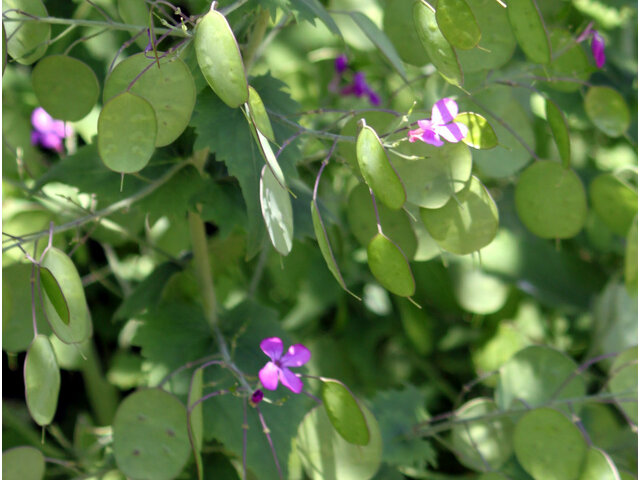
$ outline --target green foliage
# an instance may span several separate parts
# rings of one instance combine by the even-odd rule
[[[4,0],[3,5],[3,370],[3,475],[8,478],[325,479],[463,479],[499,480],[627,478],[637,470],[637,81],[637,6],[632,2],[525,0],[218,0],[186,0],[174,8],[168,2],[118,1]],[[605,42],[606,64],[598,69],[591,44],[597,33]],[[280,376],[274,391],[261,384],[271,373]],[[40,106],[57,120],[31,116]]]

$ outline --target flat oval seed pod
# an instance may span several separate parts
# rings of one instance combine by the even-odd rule
[[[43,108],[54,118],[66,121],[78,121],[87,115],[97,102],[99,94],[99,85],[96,75],[90,67],[80,60],[64,55],[50,55],[39,61],[32,72],[32,83],[35,95]]]
[[[367,254],[369,267],[372,273],[384,288],[397,295],[407,297],[412,296],[415,292],[415,281],[406,257],[399,247],[382,233],[378,233],[370,242],[367,248]]]
[[[225,17],[219,11],[211,10],[200,20],[196,27],[195,38],[195,46],[198,64],[207,82],[220,99],[230,107],[235,108],[247,102],[249,95],[248,86],[242,58],[234,35]]]
[[[427,52],[432,62],[440,74],[450,83],[457,85],[463,85],[463,74],[456,53],[438,27],[435,11],[425,3],[421,1],[416,1],[414,5],[413,14],[416,30],[423,47]]]
[[[117,467],[129,478],[152,478],[156,480],[168,480],[176,478],[189,458],[190,450],[187,428],[187,413],[183,404],[174,396],[160,389],[153,388],[137,391],[127,397],[120,403],[113,422],[113,448]]]
[[[168,145],[178,138],[186,128],[190,120],[195,105],[196,95],[196,89],[193,77],[187,65],[178,56],[169,56],[159,59],[159,67],[154,59],[147,58],[143,52],[127,58],[117,65],[105,81],[103,99],[105,103],[116,95],[127,90],[132,81],[139,76],[129,91],[143,98],[149,102],[155,111],[157,123],[157,135],[155,143],[157,147]]]
[[[276,157],[272,149],[268,139],[258,127],[257,123],[252,114],[249,106],[247,105],[243,111],[249,123],[249,126],[263,158],[277,181],[283,189],[287,190],[286,181],[284,175]]]
[[[43,285],[43,297],[44,307],[47,319],[52,329],[58,338],[65,343],[79,343],[84,341],[92,335],[92,325],[81,280],[76,268],[71,259],[62,251],[54,247],[47,251],[41,265],[41,285]],[[60,313],[64,315],[68,310],[68,319],[60,316]],[[50,274],[51,279],[47,279]]]
[[[37,335],[28,349],[24,367],[24,371],[26,402],[31,416],[38,425],[45,426],[51,423],[56,411],[60,386],[60,373],[52,345],[46,335]]]
[[[330,271],[343,289],[355,297],[359,298],[348,289],[345,282],[333,253],[325,227],[321,217],[315,200],[312,200],[311,205],[311,211],[314,230],[321,252]]]
[[[249,86],[249,101],[248,99],[250,115],[255,124],[255,126],[266,138],[275,143],[275,137],[272,126],[264,105],[258,93],[253,87]]]
[[[2,479],[7,480],[40,480],[44,478],[45,470],[45,462],[44,457],[41,451],[33,447],[27,446],[22,446],[9,449],[2,453]]]
[[[570,156],[571,152],[570,147],[570,142],[568,126],[564,115],[557,105],[550,99],[546,99],[545,105],[546,111],[546,117],[550,127],[554,139],[561,157],[564,168],[570,168]]]
[[[498,140],[495,132],[490,124],[482,115],[471,112],[463,112],[454,117],[454,122],[458,122],[462,123],[468,127],[469,133],[461,140],[467,145],[473,148],[480,149],[490,149],[498,146]]]
[[[453,47],[465,50],[473,49],[480,41],[482,34],[474,15],[469,6],[465,0],[438,0],[436,11],[436,18],[438,26],[443,35],[446,39]]]
[[[515,203],[517,214],[529,231],[542,238],[569,238],[575,236],[582,228],[586,219],[587,209],[586,194],[582,183],[577,175],[572,170],[564,168],[560,163],[548,161],[538,161],[529,167],[520,175],[515,191]]]
[[[472,176],[468,186],[454,198],[450,199],[443,207],[436,209],[421,208],[420,213],[426,228],[441,248],[452,253],[462,255],[474,252],[489,244],[495,237],[499,225],[498,210],[488,191],[476,177]]]
[[[594,446],[591,446],[588,451],[583,469],[578,480],[619,480],[621,477],[611,457],[604,451]]]
[[[551,56],[551,48],[549,39],[540,13],[536,5],[533,0],[510,0],[508,4],[507,12],[514,36],[527,57],[533,62],[545,64],[549,63]]]
[[[400,209],[404,204],[406,200],[406,193],[401,180],[390,162],[385,150],[377,135],[373,129],[365,124],[358,135],[356,145],[356,155],[360,170],[365,180],[372,190],[378,199],[388,207],[395,210]]]
[[[422,66],[429,63],[429,57],[424,49],[415,47],[419,42],[413,19],[413,4],[414,0],[387,0],[384,5],[383,20],[383,29],[385,33],[394,46],[397,52],[403,61],[416,66]]]
[[[322,395],[323,405],[330,421],[333,426],[343,439],[352,444],[359,445],[367,445],[370,440],[370,434],[364,414],[357,401],[348,389],[341,382],[331,379],[323,379],[322,388]]]
[[[26,65],[30,65],[42,57],[46,52],[51,30],[50,24],[43,22],[31,22],[12,21],[4,22],[7,39],[7,52],[16,62]],[[41,0],[2,0],[2,11],[17,10],[36,17],[48,17],[48,11]],[[23,20],[26,15],[12,11],[6,13],[6,18]]]
[[[293,236],[293,215],[291,202],[288,191],[281,186],[269,168],[265,165],[262,170],[260,184],[260,197],[262,213],[272,244],[278,252],[285,256],[291,251]]]
[[[586,113],[596,127],[610,137],[618,137],[624,134],[629,127],[631,119],[630,113],[627,105],[623,97],[614,88],[594,86],[590,88],[584,100],[584,105]]]
[[[107,167],[117,172],[128,173],[137,172],[147,165],[155,149],[157,129],[157,123],[155,111],[149,102],[140,96],[128,92],[124,92],[112,98],[104,106],[98,120],[98,151],[102,160]]]

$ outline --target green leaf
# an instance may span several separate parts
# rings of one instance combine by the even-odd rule
[[[113,449],[116,463],[121,471],[130,478],[152,478],[160,480],[169,480],[175,478],[182,470],[187,461],[190,451],[187,430],[187,416],[185,408],[176,397],[160,389],[144,389],[127,396],[119,406],[113,422]]]
[[[509,2],[507,10],[508,17],[512,27],[513,33],[521,48],[527,56],[532,62],[546,64],[550,62],[551,58],[551,46],[541,14],[534,0],[513,0]]]
[[[49,282],[54,298],[50,298],[47,288],[43,297],[47,320],[56,336],[66,343],[80,343],[91,337],[93,329],[81,279],[73,262],[65,253],[53,246],[47,252],[41,264],[42,269],[46,269],[55,280],[59,289]],[[61,303],[60,293],[66,304],[66,310]],[[61,317],[59,312],[66,316]]]
[[[44,457],[41,451],[35,448],[28,446],[21,446],[5,450],[2,454],[2,478],[6,480],[40,480],[44,478],[45,470],[46,467]]]
[[[146,309],[153,309],[160,300],[164,289],[168,281],[173,275],[181,270],[180,266],[173,262],[166,262],[156,267],[143,281],[139,283],[131,293],[122,302],[114,314],[114,319],[129,319],[141,313]]]
[[[59,284],[51,272],[46,268],[42,267],[39,269],[40,279],[40,283],[43,288],[46,295],[61,320],[64,324],[68,325],[70,321],[70,315],[69,308],[63,294]]]
[[[443,35],[446,39],[453,47],[465,50],[473,49],[480,41],[482,33],[471,9],[465,0],[439,0],[436,7],[436,18],[438,26]]]
[[[454,292],[461,307],[467,311],[481,315],[485,315],[496,312],[502,308],[506,301],[510,290],[509,285],[497,276],[487,273],[476,265],[471,265],[467,262],[460,262],[451,266],[451,272],[454,282]]]
[[[634,346],[620,353],[610,368],[609,373],[611,376],[608,383],[608,390],[617,396],[616,401],[619,407],[633,422],[637,423],[638,419],[638,405],[637,401],[638,383],[638,347]],[[635,402],[628,400],[635,399]]]
[[[260,183],[260,200],[263,218],[270,238],[273,245],[279,253],[286,256],[290,253],[292,247],[293,235],[293,216],[291,202],[288,191],[283,188],[266,164],[263,168]]]
[[[455,194],[462,191],[468,183],[472,173],[472,156],[470,150],[463,143],[447,143],[441,147],[437,147],[421,142],[410,143],[406,142],[396,149],[405,156],[405,158],[394,154],[393,163],[405,187],[407,194],[407,201],[416,205],[427,208],[439,208],[445,205],[451,198]]]
[[[476,398],[457,408],[455,417],[458,422],[467,419],[472,419],[467,422],[454,426],[451,432],[452,444],[460,462],[470,469],[481,472],[486,470],[487,466],[492,470],[498,470],[513,453],[512,439],[514,426],[512,419],[506,416],[482,420],[482,416],[489,416],[499,411],[492,399],[484,398]]]
[[[323,405],[327,415],[333,426],[343,439],[352,444],[365,446],[368,445],[371,437],[363,411],[355,398],[345,385],[336,380],[330,379],[323,379],[322,388],[322,395]]]
[[[457,85],[462,85],[464,81],[463,74],[458,58],[455,51],[449,43],[438,27],[435,11],[423,1],[419,0],[414,3],[413,14],[416,29],[420,40],[423,46],[437,70],[448,82]]]
[[[547,161],[537,161],[523,172],[519,177],[515,192],[515,204],[518,215],[529,231],[542,238],[570,238],[578,234],[586,222],[587,208],[586,193],[579,177],[573,170],[567,169],[557,162]]]
[[[592,446],[588,449],[584,466],[578,480],[617,480],[621,478],[618,471],[611,458],[607,453],[600,449]]]
[[[388,0],[384,3],[383,22],[383,29],[385,33],[394,46],[401,59],[407,63],[417,66],[423,66],[429,62],[429,58],[424,48],[414,48],[420,42],[413,19],[413,8],[414,0]],[[375,124],[371,124],[376,128]]]
[[[490,149],[498,146],[498,140],[496,134],[491,125],[484,117],[476,113],[470,112],[462,112],[455,117],[453,121],[462,123],[468,127],[469,133],[461,140],[467,145],[476,149]]]
[[[56,411],[60,386],[60,373],[53,348],[47,336],[39,334],[35,337],[28,350],[24,366],[24,377],[26,402],[31,416],[38,425],[45,426],[51,423]]]
[[[356,156],[360,170],[365,180],[378,199],[388,207],[394,210],[401,209],[406,200],[406,194],[404,186],[393,166],[390,162],[385,150],[375,131],[362,120],[362,128],[357,136],[356,147]]]
[[[562,480],[577,479],[587,452],[587,447],[584,439],[579,429],[564,415],[558,411],[548,408],[541,408],[525,413],[515,427],[513,443],[516,456],[523,468],[536,480]]]
[[[312,200],[311,205],[311,211],[314,229],[317,241],[324,259],[330,271],[343,289],[354,296],[358,297],[350,291],[347,287],[334,255],[330,244],[328,235],[315,200]]]
[[[50,37],[51,25],[44,22],[22,22],[25,18],[25,14],[36,17],[48,17],[48,11],[41,0],[2,0],[3,24],[7,39],[7,52],[14,60],[21,64],[28,65],[32,64],[45,54]],[[19,13],[15,11],[3,13],[10,9],[25,13]],[[16,19],[16,21],[6,21],[9,19]]]
[[[495,0],[466,0],[482,33],[478,47],[470,50],[457,50],[457,54],[462,70],[465,74],[499,68],[508,62],[512,57],[516,47],[516,40],[513,34],[508,20],[507,9],[502,6]]]
[[[356,24],[378,49],[394,68],[403,79],[407,82],[407,75],[403,64],[394,46],[383,31],[382,32],[371,19],[362,13],[357,11],[350,11],[349,14]]]
[[[627,235],[638,210],[638,193],[629,183],[624,181],[616,175],[611,173],[603,173],[595,178],[589,186],[589,198],[593,208],[604,224],[608,226],[612,231],[618,235],[623,236]]]
[[[568,126],[565,116],[557,105],[551,100],[547,98],[545,103],[546,109],[546,117],[559,152],[562,163],[565,168],[570,168],[571,153],[570,144],[570,140]]]
[[[501,410],[508,410],[521,400],[531,407],[543,405],[553,399],[579,398],[585,395],[586,389],[583,377],[575,374],[578,367],[574,361],[563,353],[548,347],[540,346],[530,346],[521,350],[511,357],[500,369],[499,382],[495,392],[496,403]]]
[[[63,55],[50,55],[41,60],[32,71],[32,83],[35,94],[40,104],[53,118],[68,121],[78,121],[87,115],[92,109],[98,100],[99,92],[98,80],[93,70],[83,62],[74,58]]]
[[[353,445],[344,440],[333,427],[326,413],[325,409],[317,407],[307,414],[298,429],[298,434],[296,440],[296,447],[306,473],[312,480],[368,480],[372,478],[380,467],[382,452],[382,439],[376,419],[366,407],[362,408],[370,433],[370,440],[367,446]]]
[[[401,467],[407,467],[421,471],[427,471],[426,464],[437,466],[436,451],[428,441],[412,434],[415,424],[430,418],[424,408],[425,402],[425,397],[421,390],[410,384],[399,390],[391,390],[377,391],[371,403],[371,410],[378,422],[382,436],[383,446],[382,460],[391,465]]]
[[[637,295],[630,295],[620,279],[614,278],[605,286],[595,299],[592,305],[594,321],[592,337],[592,347],[596,352],[604,354],[611,354],[620,352],[638,343],[638,304]]]
[[[145,1],[143,0],[117,0],[117,9],[118,13],[125,24],[134,25],[149,25],[150,21],[149,10]],[[136,39],[136,43],[141,49],[145,49],[149,41],[147,35],[142,35]]]
[[[422,309],[417,307],[409,301],[404,299],[398,299],[396,303],[399,307],[402,325],[407,338],[418,353],[423,356],[428,355],[433,349],[435,341],[435,336],[434,329],[435,319],[433,318]]]
[[[334,20],[318,0],[291,0],[291,6],[293,10],[298,12],[300,17],[316,26],[316,20],[318,19],[323,22],[330,31],[337,36],[342,37],[341,32]]]
[[[157,133],[157,123],[155,111],[150,103],[142,97],[125,91],[106,102],[100,114],[98,121],[98,149],[101,159],[108,168],[117,172],[132,173],[139,171],[147,165],[154,151]]]
[[[630,295],[634,295],[637,296],[638,292],[638,216],[636,215],[632,223],[626,238],[626,245],[624,261],[625,263],[624,274],[625,284]]]
[[[399,247],[391,240],[382,233],[378,233],[369,243],[367,249],[367,258],[369,267],[375,278],[379,281],[381,285],[394,294],[401,296],[408,297],[415,293],[415,282],[409,264],[405,255]]]
[[[583,47],[575,41],[575,34],[565,30],[556,29],[551,32],[550,39],[552,50],[554,54],[551,62],[542,69],[537,70],[536,74],[543,76],[550,79],[546,84],[552,89],[563,92],[572,92],[580,90],[585,82],[587,82],[592,73],[595,69],[592,65]]]
[[[587,115],[597,128],[610,137],[618,137],[624,134],[629,128],[631,121],[631,116],[626,102],[622,95],[612,88],[608,87],[592,86],[588,90],[584,100],[584,105]]]
[[[157,136],[154,143],[158,147],[168,145],[176,140],[186,128],[189,123],[196,102],[196,91],[193,76],[187,65],[177,56],[168,55],[157,62],[154,58],[147,58],[145,52],[131,56],[120,62],[106,78],[103,93],[103,99],[105,103],[118,94],[127,91],[144,98],[152,107],[156,115],[157,129]]]
[[[369,189],[366,184],[360,183],[350,192],[347,204],[347,219],[351,231],[362,246],[366,247],[378,231],[375,212]],[[382,229],[386,236],[396,243],[409,259],[413,259],[417,249],[417,239],[412,227],[412,222],[404,210],[393,210],[378,202],[377,207]]]
[[[462,255],[474,252],[489,244],[496,235],[499,223],[497,206],[484,186],[476,177],[472,176],[468,186],[453,198],[448,201],[443,207],[436,209],[420,208],[420,215],[428,231],[441,248],[452,253]]]

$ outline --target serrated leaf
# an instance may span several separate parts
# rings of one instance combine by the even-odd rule
[[[370,432],[363,411],[354,397],[348,389],[340,382],[330,379],[323,379],[322,388],[322,395],[323,405],[329,419],[333,426],[343,439],[351,444],[360,445],[367,445],[370,440]]]
[[[571,154],[569,133],[568,126],[565,116],[555,102],[547,98],[545,103],[546,109],[546,117],[550,127],[554,139],[561,157],[563,165],[566,169],[570,167]]]
[[[320,19],[332,33],[340,37],[342,37],[341,31],[333,19],[321,3],[317,0],[291,0],[291,7],[298,12],[300,17],[309,22],[315,25],[316,19]]]
[[[447,40],[453,47],[465,50],[473,49],[480,41],[482,34],[472,11],[465,0],[439,0],[436,7],[436,19],[441,32]]]
[[[60,373],[53,348],[47,336],[39,334],[35,337],[27,352],[24,368],[25,396],[30,415],[38,425],[45,426],[51,423],[56,411],[60,386]]]
[[[356,11],[352,11],[348,13],[354,21],[363,32],[381,52],[406,82],[407,80],[406,71],[400,58],[393,45],[384,32],[379,29],[372,20],[362,13]]]
[[[453,121],[462,123],[468,127],[468,134],[461,140],[468,146],[478,149],[490,149],[498,146],[498,140],[496,134],[491,125],[484,117],[479,114],[472,112],[462,112],[455,117]]]

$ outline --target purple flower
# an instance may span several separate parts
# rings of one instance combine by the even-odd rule
[[[590,44],[593,56],[597,67],[601,68],[604,66],[606,59],[604,50],[605,46],[604,40],[597,30],[591,28],[593,23],[592,21],[576,40],[579,43],[591,37],[591,44]]]
[[[458,112],[458,106],[454,99],[449,98],[445,98],[440,100],[433,105],[431,119],[417,121],[419,128],[408,132],[409,140],[412,143],[419,140],[438,147],[445,144],[440,137],[451,143],[457,143],[468,134],[468,130],[467,126],[459,122],[453,121]]]
[[[365,80],[365,76],[363,72],[356,72],[353,79],[353,82],[345,87],[340,91],[341,95],[348,95],[352,94],[357,97],[368,96],[370,102],[374,105],[380,105],[380,99],[376,92],[372,90]]]
[[[348,66],[348,60],[345,54],[342,54],[335,59],[335,63],[334,65],[336,73],[340,75],[344,73],[346,70]]]
[[[262,401],[264,397],[264,393],[260,389],[256,389],[252,394],[250,398],[250,402],[251,406],[255,406]]]
[[[303,387],[303,383],[294,373],[289,370],[289,367],[300,367],[309,361],[311,354],[309,350],[301,344],[291,345],[283,357],[283,344],[281,339],[277,337],[270,337],[263,340],[260,345],[261,349],[271,360],[259,371],[259,377],[262,384],[267,390],[276,390],[279,380],[287,388],[296,393],[300,393]]]
[[[32,111],[31,120],[34,129],[31,134],[31,144],[37,145],[60,152],[63,152],[63,139],[71,135],[74,132],[70,125],[66,125],[63,121],[53,119],[41,106]]]

